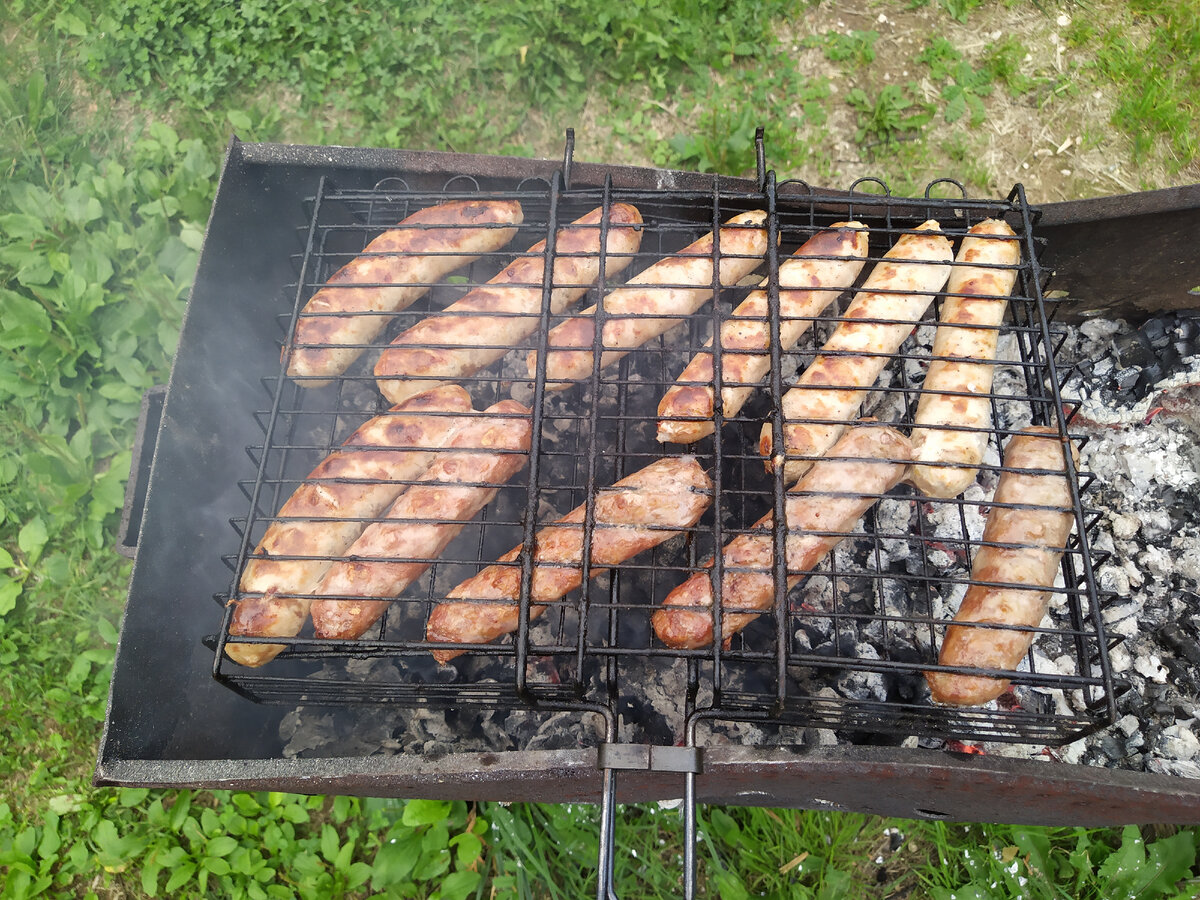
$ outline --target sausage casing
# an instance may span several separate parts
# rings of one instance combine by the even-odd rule
[[[974,481],[986,448],[991,414],[989,397],[994,371],[994,360],[1008,296],[1014,287],[1021,250],[1011,227],[1001,220],[988,219],[972,227],[962,243],[948,281],[930,362],[914,420],[913,441],[916,457],[910,479],[927,496],[946,498],[957,496]],[[971,428],[965,431],[938,427],[947,425]]]
[[[530,410],[513,400],[502,400],[487,409],[455,432],[448,448],[440,454],[416,482],[388,509],[382,520],[369,525],[346,553],[346,557],[333,565],[315,589],[312,613],[315,636],[330,639],[358,639],[387,610],[390,600],[428,569],[455,536],[495,495],[499,488],[525,465],[531,437]]]
[[[236,601],[229,634],[256,637],[296,637],[308,618],[310,601],[297,595],[311,592],[331,565],[333,557],[340,557],[362,532],[365,520],[379,515],[431,462],[435,451],[454,430],[466,421],[462,416],[437,414],[471,412],[471,397],[460,387],[444,386],[423,393],[360,426],[341,447],[316,466],[281,509],[245,565],[238,590],[246,595]],[[275,657],[285,645],[232,643],[225,645],[228,656],[244,666],[260,666]]]
[[[537,328],[541,318],[546,244],[541,240],[484,285],[475,288],[439,315],[431,316],[396,337],[377,362],[374,372],[381,392],[393,403],[437,383],[469,376],[496,361]],[[557,231],[550,301],[550,311],[556,314],[579,299],[600,276],[602,208],[598,208]],[[642,217],[637,209],[629,204],[615,203],[609,209],[603,271],[608,277],[627,268],[640,245]]]
[[[309,301],[298,317],[288,360],[288,374],[306,388],[329,384],[329,379],[342,374],[386,327],[393,313],[402,311],[426,293],[432,284],[451,272],[479,258],[481,254],[502,249],[513,237],[524,216],[517,200],[476,200],[450,201],[419,210],[370,242],[360,256],[341,267]]]
[[[631,350],[678,325],[713,295],[713,268],[714,236],[711,232],[670,257],[657,262],[630,278],[626,285],[607,294],[602,302],[606,317],[602,330],[601,367],[611,366]],[[547,342],[546,387],[558,391],[591,375],[597,305],[550,329]],[[718,284],[731,287],[760,266],[767,247],[766,212],[752,211],[732,217],[719,231]],[[530,377],[535,377],[539,355],[532,351],[527,358]]]
[[[778,265],[780,320],[779,335],[781,350],[789,350],[809,328],[813,318],[858,276],[868,252],[867,227],[858,222],[839,222],[809,238],[791,257]],[[721,325],[722,408],[724,417],[736,416],[756,385],[770,370],[770,329],[766,280],[748,296]],[[692,443],[714,432],[713,421],[715,394],[712,352],[699,352],[661,399],[658,410],[659,420],[657,438],[660,442]]]
[[[694,457],[672,457],[659,460],[600,491],[595,498],[589,574],[595,576],[664,541],[697,522],[711,501],[712,482]],[[449,591],[448,600],[435,607],[427,623],[426,640],[436,642],[485,644],[518,628],[521,579],[520,555],[523,547],[519,545],[491,566]],[[552,603],[581,584],[586,505],[581,505],[558,521],[540,530],[535,537],[530,595],[532,604]],[[432,653],[443,664],[466,651],[440,648]],[[530,620],[544,613],[545,605],[530,605]]]
[[[874,267],[820,352],[782,399],[785,454],[801,457],[786,459],[784,481],[791,483],[835,443],[848,421],[854,418],[876,380],[947,280],[953,255],[951,244],[932,219],[900,237],[896,243]],[[758,448],[771,467],[773,441],[771,423],[763,427]]]
[[[785,507],[788,532],[786,540],[787,583],[790,589],[842,540],[849,535],[863,514],[904,478],[913,452],[908,438],[888,426],[862,424],[847,431],[824,459],[819,460],[786,495]],[[722,635],[725,642],[775,603],[773,513],[768,513],[754,525],[751,532],[734,537],[723,550],[722,597]],[[670,592],[651,620],[656,635],[666,646],[676,649],[695,649],[711,645],[713,640],[712,579],[709,572],[699,572]]]
[[[983,540],[972,563],[971,584],[943,641],[938,661],[940,665],[1014,670],[1032,645],[1036,632],[1017,628],[1036,628],[1045,616],[1063,552],[1075,521],[1069,484],[1065,472],[1065,446],[1055,428],[1031,427],[1011,438],[1004,452],[1004,465],[985,524]],[[983,704],[998,697],[1010,684],[1009,679],[930,671],[925,674],[934,702],[962,706]],[[1010,627],[972,627],[969,623]],[[1004,587],[993,583],[1016,584],[1022,587]]]

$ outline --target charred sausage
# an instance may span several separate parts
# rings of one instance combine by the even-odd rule
[[[534,245],[486,284],[474,289],[440,314],[427,318],[398,336],[382,354],[374,370],[380,390],[392,403],[435,384],[470,375],[499,359],[538,326],[541,317],[546,248],[544,240]],[[596,209],[557,232],[549,309],[556,314],[579,299],[600,275],[602,208]],[[616,275],[630,264],[641,242],[641,215],[634,206],[616,202],[609,210],[604,262],[606,276]]]
[[[612,365],[635,348],[678,325],[713,295],[714,236],[711,232],[674,255],[653,264],[604,297],[603,306],[607,318],[603,325],[601,367]],[[592,306],[550,330],[547,343],[546,387],[553,390],[565,389],[573,382],[589,377],[593,368],[593,347],[597,306]],[[720,230],[717,281],[722,286],[734,285],[757,268],[766,252],[766,214],[759,210],[733,216]],[[535,377],[538,363],[536,351],[528,355],[529,377]]]
[[[1015,283],[1021,253],[1012,228],[1002,221],[989,219],[972,227],[962,243],[950,275],[932,350],[934,358],[930,363],[914,420],[913,442],[917,457],[910,478],[925,495],[942,498],[956,497],[974,481],[987,445],[993,365],[985,360],[994,359],[1008,297]],[[936,426],[963,426],[972,430],[955,430]]]
[[[359,638],[386,610],[391,600],[428,569],[455,536],[525,464],[531,437],[530,410],[513,400],[501,400],[455,432],[447,450],[439,454],[422,476],[388,509],[382,520],[368,526],[347,552],[346,557],[333,565],[313,592],[320,597],[312,603],[313,628],[318,638],[349,639]]]
[[[912,452],[910,441],[891,427],[862,424],[847,431],[826,457],[816,462],[787,495],[785,503],[788,532],[786,547],[787,582],[789,589],[809,573],[839,542],[849,535],[865,512],[905,477]],[[754,525],[752,530],[733,539],[723,550],[722,607],[722,638],[726,641],[774,604],[774,568],[773,513],[768,513]],[[651,620],[656,635],[666,646],[676,649],[695,649],[711,645],[714,631],[712,580],[709,572],[699,572],[670,592]]]
[[[710,503],[712,483],[694,457],[664,458],[630,475],[597,494],[594,504],[594,527],[591,537],[589,574],[597,576],[608,567],[618,565],[695,524]],[[518,628],[521,569],[518,562],[523,547],[519,545],[491,566],[449,591],[448,600],[435,607],[427,623],[426,639],[433,642],[485,644]],[[530,598],[530,619],[538,618],[551,603],[581,585],[586,506],[582,505],[553,524],[540,530],[535,537]],[[442,665],[465,651],[457,649],[434,649],[432,654]]]
[[[972,563],[971,581],[952,625],[947,629],[938,660],[940,665],[1013,670],[1032,646],[1036,628],[1045,616],[1063,552],[1075,520],[1070,490],[1065,471],[1065,446],[1055,428],[1032,427],[1010,438],[1004,454],[1004,467],[985,524],[983,540]],[[934,702],[959,706],[980,705],[998,697],[1008,687],[1010,679],[931,671],[925,673]]]
[[[867,227],[857,222],[839,222],[813,236],[778,267],[780,319],[779,342],[782,350],[789,350],[809,328],[813,318],[858,276],[868,252]],[[724,417],[736,416],[758,383],[770,370],[770,327],[765,279],[759,289],[751,293],[721,326],[722,354],[722,405]],[[695,356],[660,401],[657,439],[661,442],[692,443],[714,432],[713,416],[715,399],[713,353],[703,351]]]
[[[869,275],[820,353],[782,399],[785,453],[789,456],[785,465],[785,482],[792,483],[836,442],[847,421],[854,418],[870,389],[946,281],[953,256],[951,245],[936,221],[931,220],[901,236]],[[772,460],[773,435],[770,422],[762,428],[759,449],[770,467],[782,460]]]
[[[402,311],[426,293],[432,284],[451,272],[479,258],[481,254],[501,249],[513,238],[522,219],[522,208],[516,200],[457,200],[421,209],[370,242],[361,255],[340,268],[306,304],[297,321],[289,352],[288,374],[307,388],[328,384],[330,378],[343,374],[387,325],[393,313]]]
[[[316,466],[279,511],[243,569],[229,634],[253,637],[296,637],[309,616],[310,601],[302,596],[315,588],[332,563],[332,558],[341,556],[364,530],[365,520],[379,515],[432,461],[434,452],[456,428],[468,421],[461,415],[471,411],[471,399],[461,387],[444,386],[419,394],[359,427],[340,448]],[[229,657],[244,666],[260,666],[276,656],[285,645],[229,642],[225,649]]]

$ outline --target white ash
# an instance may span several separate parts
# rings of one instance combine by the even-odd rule
[[[1108,654],[1113,672],[1132,686],[1117,702],[1122,725],[1061,748],[997,741],[982,744],[989,754],[1181,773],[1197,768],[1193,743],[1200,670],[1163,642],[1162,626],[1176,622],[1191,641],[1200,633],[1200,512],[1194,508],[1200,458],[1195,441],[1196,417],[1180,405],[1200,371],[1193,367],[1166,377],[1151,397],[1179,401],[1144,423],[1153,406],[1139,402],[1121,405],[1078,380],[1086,404],[1072,427],[1090,438],[1081,451],[1083,470],[1098,476],[1084,502],[1101,512],[1094,550],[1111,554],[1097,569],[1101,589],[1115,593],[1101,608],[1109,635],[1126,639]],[[982,538],[985,509],[996,485],[1000,446],[992,441],[976,482],[958,503],[925,503],[901,492],[875,509],[872,525],[884,538],[845,541],[817,574],[790,595],[793,652],[841,660],[912,661],[912,675],[797,666],[792,674],[796,693],[819,703],[885,703],[913,691],[913,702],[927,702],[919,663],[931,657],[930,626],[898,621],[907,616],[947,620],[960,605],[970,571],[970,543]],[[285,719],[289,752],[316,756],[344,752],[346,740],[365,752],[425,753],[591,746],[601,739],[596,715],[578,714],[491,713],[426,711],[396,721],[357,709],[353,717],[311,709],[308,731]],[[619,711],[619,738],[626,742],[679,743],[687,713],[682,661],[625,658],[621,660],[622,705]],[[544,439],[561,450],[545,461],[548,483],[576,485],[588,438],[580,433],[590,387],[546,393]],[[933,341],[933,328],[922,326],[904,347],[916,351],[902,366],[889,367],[871,392],[862,412],[902,425],[913,406],[905,392],[924,381],[920,356]],[[823,746],[854,739],[831,727],[764,728],[752,723],[704,721],[699,730],[702,744],[733,742],[747,746],[808,743]],[[1104,359],[1124,324],[1093,321],[1070,333],[1061,355],[1063,372],[1076,358],[1093,360],[1093,372],[1106,377],[1117,365]],[[603,372],[601,430],[608,429],[621,391],[633,407],[659,391],[658,376],[621,369]],[[1078,715],[1088,699],[1080,692],[1017,685],[1004,702],[1065,716]],[[1081,675],[1068,637],[1039,635],[1031,658],[1038,674]],[[523,350],[505,357],[500,392],[532,402]],[[829,330],[824,322],[784,357],[785,386],[806,363]],[[657,450],[652,412],[629,424],[626,435],[631,451],[648,455]],[[1011,363],[996,368],[994,390],[1016,398],[1027,394],[1025,367]],[[1032,421],[1028,402],[1000,400],[995,406],[998,429],[1019,429]],[[538,497],[539,520],[560,516],[573,506],[565,492],[546,490]],[[724,681],[726,690],[762,691],[770,682],[747,665]],[[659,341],[655,369],[680,371],[692,354]],[[699,541],[687,551],[679,538],[657,558],[678,566],[685,551],[700,557],[712,549]],[[658,601],[670,585],[633,580],[641,605]],[[1071,628],[1065,592],[1056,592],[1048,623]],[[774,632],[763,617],[740,646],[760,649]],[[725,505],[722,523],[726,528],[747,528],[736,502]],[[998,351],[1000,359],[1017,360],[1019,348],[1013,336],[1005,335]],[[534,628],[535,640],[552,643],[552,627],[544,620]],[[761,392],[742,415],[748,419],[765,409]],[[557,673],[534,669],[530,680],[552,683]],[[689,338],[702,341],[708,326],[703,322]],[[696,703],[707,703],[706,675]],[[748,423],[736,423],[751,438],[758,434]],[[920,578],[940,579],[927,591]],[[496,555],[517,543],[506,539]]]

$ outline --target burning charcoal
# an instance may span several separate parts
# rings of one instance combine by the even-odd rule
[[[1115,736],[1111,734],[1105,734],[1100,738],[1098,746],[1100,751],[1111,760],[1119,760],[1126,755],[1126,747],[1124,743]]]
[[[1114,341],[1117,359],[1123,369],[1144,367],[1154,360],[1155,355],[1151,346],[1138,331],[1117,336]]]
[[[1178,356],[1168,348],[1167,352],[1160,352],[1158,359],[1143,369],[1133,387],[1133,393],[1139,399],[1146,396],[1157,383],[1162,381],[1179,360]]]
[[[1166,645],[1194,665],[1200,665],[1200,643],[1185,633],[1177,624],[1169,623],[1159,630],[1159,635]]]
[[[846,670],[837,677],[837,687],[845,696],[859,700],[873,700],[886,701],[888,694],[887,684],[882,673],[877,672]],[[861,659],[879,659],[878,651],[871,644],[863,644],[858,647],[857,657]]]
[[[1157,350],[1164,348],[1170,341],[1171,337],[1165,320],[1161,317],[1155,317],[1143,324],[1139,330],[1140,334],[1151,347]]]
[[[1117,390],[1123,393],[1127,393],[1131,392],[1141,376],[1142,372],[1140,368],[1132,368],[1124,368],[1117,372],[1114,378],[1114,383]]]

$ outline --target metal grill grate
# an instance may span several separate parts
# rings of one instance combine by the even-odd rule
[[[247,516],[234,522],[226,561],[233,573],[230,590],[216,599],[227,610],[215,646],[214,675],[256,701],[321,704],[536,706],[602,714],[609,742],[617,740],[619,712],[638,705],[645,679],[677,686],[680,720],[657,734],[648,726],[641,734],[653,743],[698,742],[696,727],[711,720],[813,726],[855,734],[902,735],[1057,744],[1113,721],[1114,693],[1088,541],[1097,519],[1082,500],[1092,476],[1067,468],[1076,521],[1063,561],[1049,626],[1041,628],[1020,672],[1005,672],[1015,689],[985,709],[955,709],[931,705],[923,683],[970,576],[970,561],[981,545],[978,526],[1001,467],[984,464],[980,480],[990,487],[952,500],[927,499],[905,484],[889,493],[795,591],[777,590],[776,605],[723,647],[676,651],[657,641],[648,622],[665,595],[767,511],[783,511],[783,478],[766,472],[756,444],[763,421],[783,425],[779,394],[817,353],[854,292],[836,295],[793,351],[772,346],[769,378],[736,416],[716,416],[716,433],[689,447],[655,441],[656,409],[663,393],[750,287],[729,288],[667,333],[563,392],[546,390],[546,329],[594,302],[626,278],[746,210],[766,210],[769,248],[755,278],[767,275],[771,330],[779,334],[778,266],[799,244],[833,222],[858,219],[871,229],[866,274],[900,236],[933,217],[956,245],[969,227],[987,217],[1004,218],[1021,245],[1021,263],[1002,333],[988,437],[993,452],[1028,421],[1065,430],[1073,408],[1060,397],[1053,355],[1058,336],[1050,323],[1032,211],[1018,185],[1005,201],[968,199],[954,183],[932,184],[923,199],[895,199],[879,181],[856,182],[845,195],[821,195],[760,168],[759,192],[729,191],[714,177],[711,191],[635,191],[570,183],[570,144],[562,171],[552,181],[524,181],[497,195],[521,202],[525,218],[512,242],[433,287],[427,297],[400,314],[357,363],[326,387],[302,388],[284,372],[263,384],[262,443],[247,448]],[[559,227],[593,208],[633,203],[645,221],[634,263],[620,277],[601,276],[598,286],[560,316],[549,312],[547,283],[537,329],[499,362],[461,380],[479,410],[510,395],[533,409],[530,460],[360,640],[240,639],[288,646],[279,658],[258,671],[240,667],[223,656],[240,571],[291,492],[359,423],[388,410],[371,373],[376,350],[416,322],[441,310],[539,240],[551,240]],[[524,554],[520,624],[513,637],[472,650],[447,669],[435,666],[422,635],[430,610],[449,590],[581,503],[590,510],[582,527],[590,535],[597,491],[665,455],[694,454],[715,483],[710,507],[700,522],[681,535],[589,581],[531,622],[529,557]],[[301,308],[329,277],[379,234],[419,208],[483,194],[470,178],[454,178],[437,192],[414,191],[393,178],[368,191],[342,189],[322,178],[298,228],[297,279],[276,304],[281,347],[288,347]],[[886,369],[862,411],[908,430],[918,400],[940,297]],[[397,677],[384,682],[363,679],[353,662],[365,659],[394,660]],[[785,560],[776,553],[776,588],[786,584]],[[528,351],[542,351],[532,376],[525,368]],[[719,393],[723,373],[719,346],[713,359]],[[718,562],[715,605],[722,610]]]

